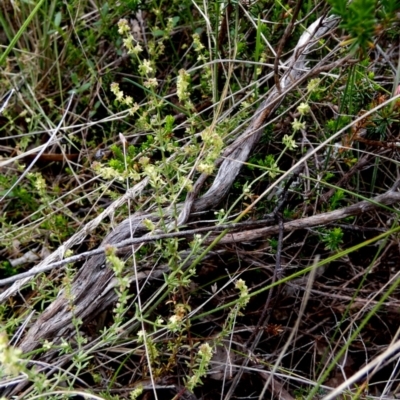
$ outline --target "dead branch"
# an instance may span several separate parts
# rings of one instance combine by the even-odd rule
[[[383,206],[388,206],[400,202],[400,193],[392,191],[389,191],[381,195],[377,196],[369,201],[362,201],[341,209],[288,222],[284,223],[284,233],[301,229],[305,229],[317,226],[323,226],[349,216],[354,216],[371,211]],[[223,244],[255,240],[261,237],[265,237],[279,233],[279,226],[277,225],[243,232],[228,233],[225,237],[221,239],[219,243]],[[206,242],[210,243],[217,237],[209,237]]]

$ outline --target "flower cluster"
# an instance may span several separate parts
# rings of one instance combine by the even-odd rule
[[[212,347],[207,343],[203,343],[199,348],[196,358],[196,363],[197,365],[193,372],[194,372],[192,376],[186,381],[186,386],[191,392],[199,384],[203,383],[202,382],[201,378],[206,375],[208,367],[213,356]]]
[[[293,134],[289,136],[288,134],[283,137],[283,143],[287,149],[292,150],[297,147],[297,146],[293,138],[294,134],[298,131],[304,130],[306,127],[305,121],[302,121],[302,117],[310,113],[311,109],[308,103],[302,101],[297,108],[297,110],[300,115],[300,119],[294,118],[292,124]],[[310,94],[317,91],[319,87],[320,83],[320,79],[311,79],[307,87],[307,91],[309,95]]]
[[[2,367],[1,370],[3,374],[11,376],[15,376],[19,374],[23,369],[21,363],[21,358],[22,352],[20,349],[9,346],[7,337],[4,333],[0,333],[0,363]]]
[[[248,304],[249,300],[249,293],[248,288],[244,280],[240,279],[239,278],[236,282],[235,287],[237,289],[240,291],[240,298],[239,303],[241,307],[245,307]]]
[[[202,130],[201,137],[204,143],[205,147],[208,151],[205,160],[197,165],[197,171],[210,175],[213,172],[215,167],[214,164],[215,161],[219,156],[223,147],[223,141],[220,135],[211,127]]]
[[[128,52],[128,54],[132,54],[137,55],[143,51],[143,49],[139,43],[135,40],[133,36],[130,32],[131,30],[126,19],[121,19],[118,23],[118,33],[122,36],[124,36],[123,42]]]
[[[177,79],[177,95],[179,99],[179,101],[183,103],[188,101],[189,99],[190,93],[188,89],[190,85],[190,76],[184,69],[180,69],[179,71],[179,75]]]
[[[139,107],[139,105],[135,102],[134,104],[133,99],[131,96],[125,96],[123,92],[120,88],[118,83],[114,82],[110,85],[110,88],[111,92],[115,95],[117,103],[118,102],[124,104],[129,107],[130,107],[129,112],[132,115],[138,111]]]
[[[124,45],[127,50],[128,54],[133,54],[138,58],[139,64],[139,71],[140,75],[148,79],[144,82],[144,86],[148,88],[154,88],[158,86],[158,83],[156,79],[153,75],[154,73],[154,67],[152,66],[150,61],[145,59],[141,61],[138,56],[143,50],[142,46],[138,43],[130,32],[131,30],[126,19],[121,19],[118,23],[118,33],[124,37],[123,42]],[[149,53],[151,53],[150,44],[149,45]],[[119,97],[121,98],[121,93],[118,92]],[[118,95],[117,98],[118,101]]]

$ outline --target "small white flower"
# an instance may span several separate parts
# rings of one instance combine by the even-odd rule
[[[292,150],[297,147],[297,146],[292,136],[284,135],[282,142],[288,149]]]
[[[149,60],[144,59],[143,62],[140,67],[140,70],[143,75],[147,75],[153,72],[153,67],[152,69],[151,64]]]
[[[305,129],[306,124],[305,123],[305,122],[298,121],[296,117],[292,123],[292,127],[294,132],[298,131],[302,129]]]
[[[306,103],[302,102],[297,108],[298,112],[302,115],[304,115],[310,112],[310,106]]]
[[[318,89],[321,80],[319,78],[315,78],[315,79],[310,80],[309,84],[307,85],[307,89],[309,93],[314,92]]]
[[[153,88],[158,86],[158,83],[156,78],[152,78],[148,79],[148,80],[144,82],[144,86],[148,88],[154,87]]]
[[[120,19],[118,22],[118,33],[121,35],[123,35],[130,31],[129,24],[128,26],[128,21],[125,19]]]
[[[188,89],[190,81],[190,76],[184,69],[180,69],[182,70],[179,70],[179,75],[177,79],[177,95],[179,99],[180,103],[188,99],[189,97],[189,93]]]

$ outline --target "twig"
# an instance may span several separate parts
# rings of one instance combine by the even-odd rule
[[[153,235],[147,235],[135,238],[126,239],[119,242],[105,245],[92,250],[68,257],[60,261],[38,266],[33,268],[29,271],[15,275],[11,277],[0,280],[0,287],[14,282],[29,277],[63,266],[67,264],[71,264],[96,255],[104,254],[107,247],[111,246],[124,252],[127,247],[138,244],[153,242],[159,240],[176,237],[192,237],[197,234],[205,232],[214,232],[221,231],[226,229],[230,230],[235,230],[269,224],[273,222],[275,219],[272,214],[270,214],[262,219],[255,221],[246,221],[237,223],[225,224],[214,226],[210,226],[177,232],[165,233]]]
[[[286,232],[313,227],[321,225],[325,225],[347,217],[352,216],[371,211],[380,207],[383,207],[391,205],[400,201],[400,193],[391,191],[385,193],[367,201],[362,201],[341,209],[312,216],[297,220],[287,222],[283,225]],[[220,244],[249,241],[279,233],[279,225],[274,225],[276,226],[267,227],[249,231],[232,233],[220,240]],[[211,242],[216,238],[212,236],[207,239],[207,242]]]

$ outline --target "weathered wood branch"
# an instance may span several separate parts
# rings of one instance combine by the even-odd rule
[[[381,195],[377,196],[369,201],[362,201],[341,209],[295,220],[284,223],[284,232],[289,232],[301,229],[306,229],[318,226],[325,226],[331,223],[350,216],[355,216],[364,213],[379,209],[383,206],[388,206],[400,202],[400,192],[389,191]],[[275,235],[279,232],[279,225],[275,225],[262,228],[249,230],[240,232],[231,232],[221,239],[219,243],[223,244],[239,242],[246,242],[268,236]],[[211,243],[217,236],[212,236],[207,239],[207,243]]]

